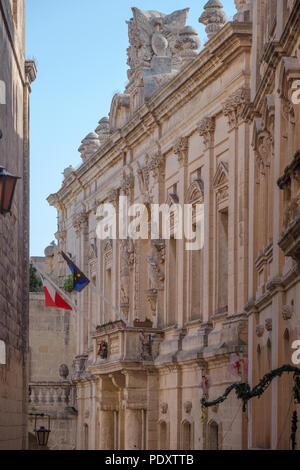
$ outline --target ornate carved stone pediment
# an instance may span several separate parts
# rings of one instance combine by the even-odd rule
[[[187,201],[185,202],[191,204],[196,203],[203,203],[204,199],[204,183],[202,179],[197,179],[192,182],[187,191],[185,200]]]
[[[217,205],[224,204],[228,199],[229,194],[228,171],[228,166],[227,162],[221,161],[220,161],[217,167],[216,173],[213,180],[213,185],[216,191]]]

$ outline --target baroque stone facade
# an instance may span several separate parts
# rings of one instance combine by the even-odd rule
[[[24,32],[25,28],[25,1],[5,0],[0,3],[0,116],[0,166],[20,178],[17,184],[11,215],[0,215],[0,342],[1,346],[0,375],[0,449],[10,450],[25,449],[27,445],[27,406],[28,372],[28,283],[29,276],[28,265],[29,253],[28,249],[29,233],[29,136],[28,115],[30,86],[36,75],[35,62],[25,60]]]
[[[295,337],[299,311],[299,233],[298,229],[299,161],[299,109],[291,101],[292,82],[299,77],[299,2],[236,1],[237,13],[233,22],[227,23],[220,1],[208,1],[200,21],[206,25],[209,40],[201,52],[195,31],[186,26],[188,9],[170,15],[133,9],[133,18],[129,21],[128,84],[124,93],[113,98],[109,117],[101,120],[95,134],[89,134],[80,147],[83,163],[78,169],[68,169],[61,189],[47,199],[58,211],[58,246],[69,253],[94,284],[122,314],[123,321],[110,326],[106,323],[120,319],[113,310],[87,287],[77,298],[78,309],[86,315],[78,315],[76,327],[76,355],[72,380],[76,387],[78,414],[76,444],[77,449],[211,449],[288,448],[290,432],[285,418],[288,411],[290,386],[286,377],[274,383],[262,399],[251,402],[246,414],[234,395],[221,405],[201,413],[201,397],[216,398],[233,382],[247,379],[247,369],[235,374],[232,358],[249,359],[248,380],[253,386],[266,371],[291,362],[291,342]],[[171,220],[171,240],[98,240],[96,234],[97,208],[101,202],[110,202],[119,210],[119,197],[126,195],[133,204],[204,204],[204,246],[199,251],[185,251],[185,241],[175,238],[175,221]],[[67,271],[56,253],[54,273],[62,280]],[[152,328],[144,324],[146,318],[152,321]]]

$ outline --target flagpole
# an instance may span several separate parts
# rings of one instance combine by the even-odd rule
[[[64,291],[60,289],[52,279],[46,274],[42,272],[35,262],[31,259],[30,261],[31,263],[39,273],[41,277],[45,278],[67,301],[72,307],[74,311],[88,321],[91,326],[92,326],[95,331],[96,327],[88,317],[89,316],[85,314],[80,311],[77,306]]]
[[[86,279],[88,282],[88,284],[97,295],[102,300],[113,309],[113,310],[120,318],[125,324],[126,326],[130,326],[124,315],[119,311],[117,307],[116,307],[103,295],[101,291],[97,289],[97,287],[92,283],[94,282],[89,281],[86,276],[82,273],[82,274]],[[68,261],[68,257],[61,251],[59,253],[65,261],[69,264]],[[80,269],[76,266],[74,264],[70,258],[69,261],[75,266],[77,270],[79,270]]]
[[[129,326],[129,324],[125,317],[124,316],[108,299],[97,289],[95,285],[91,282],[89,285],[92,289],[98,296],[101,300],[102,300],[114,310],[114,311],[121,319],[125,324],[127,326]]]

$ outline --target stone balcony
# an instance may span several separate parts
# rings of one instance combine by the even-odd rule
[[[298,150],[291,164],[285,169],[284,174],[278,181],[279,188],[284,191],[284,227],[278,242],[279,246],[287,257],[292,257],[295,261],[300,262],[300,150]]]
[[[130,327],[125,326],[121,321],[110,328],[105,327],[96,331],[92,336],[93,347],[88,359],[88,366],[97,367],[103,367],[113,363],[126,362],[138,363],[153,362],[159,354],[159,346],[164,338],[164,334],[162,330],[156,328]]]
[[[53,415],[69,413],[76,413],[76,405],[75,388],[70,382],[66,381],[67,382],[45,382],[31,383],[29,386],[29,412],[47,413]]]

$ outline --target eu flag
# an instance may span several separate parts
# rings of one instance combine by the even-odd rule
[[[61,252],[61,254],[67,263],[70,269],[73,274],[74,288],[75,291],[81,292],[90,282],[89,280],[79,269],[72,261],[64,252]]]

